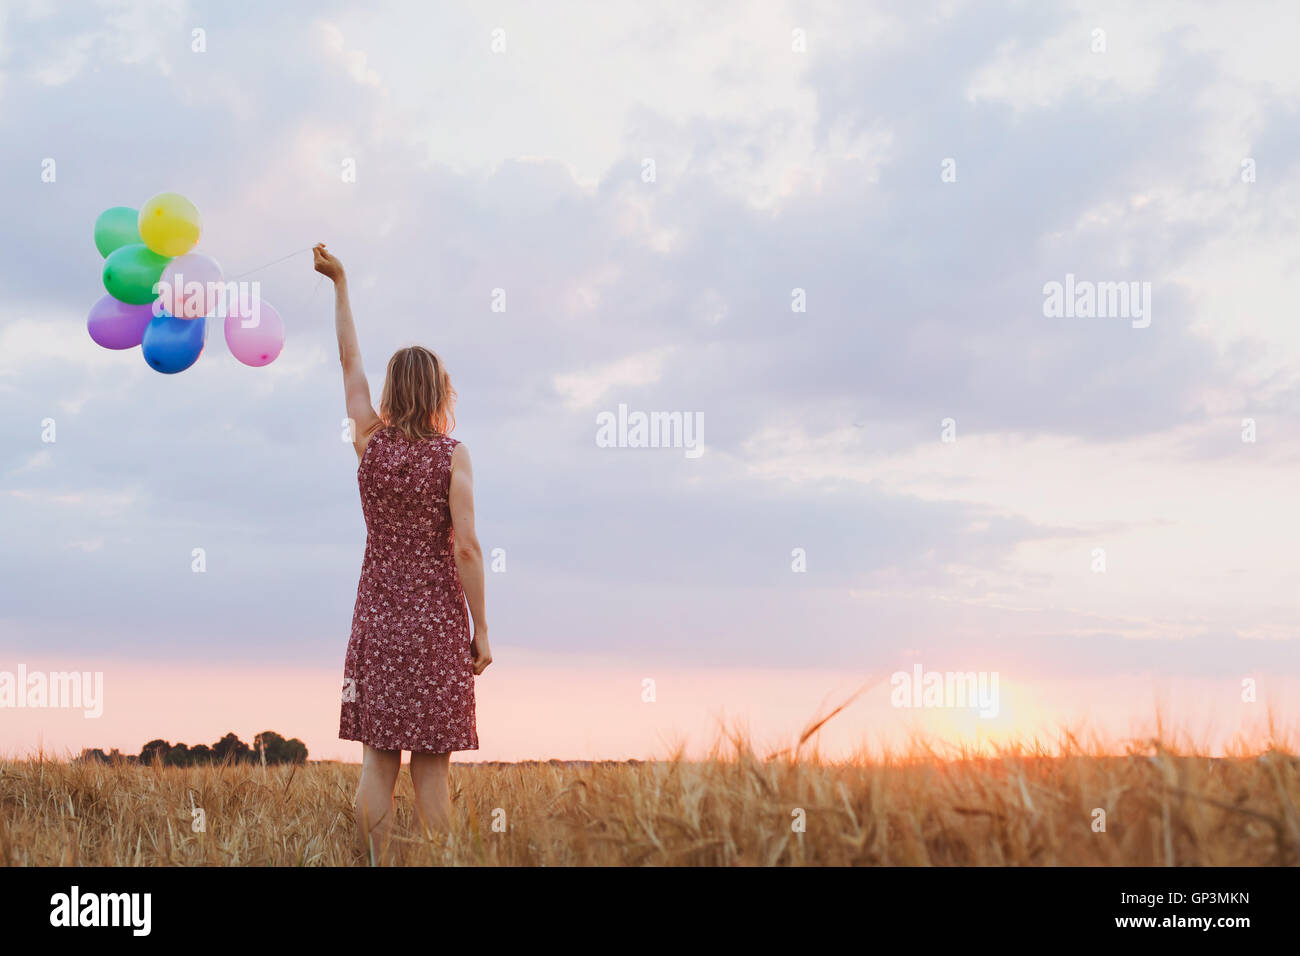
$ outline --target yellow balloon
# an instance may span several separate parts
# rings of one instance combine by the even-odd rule
[[[197,208],[187,198],[175,193],[161,193],[148,200],[140,209],[138,227],[142,241],[150,250],[160,255],[174,257],[188,253],[198,242],[202,225]]]

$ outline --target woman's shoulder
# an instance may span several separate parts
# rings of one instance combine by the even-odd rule
[[[459,451],[464,447],[458,440],[444,434],[440,434],[430,439],[430,444],[438,450],[437,454],[446,463],[446,467],[451,468],[464,452]]]
[[[390,430],[388,426],[385,426],[381,423],[367,432],[354,442],[354,447],[357,447],[360,454],[364,459],[364,453],[373,446],[383,443]]]
[[[463,468],[468,466],[469,458],[468,448],[465,444],[458,440],[448,437],[446,447],[449,461],[453,467],[459,467]]]

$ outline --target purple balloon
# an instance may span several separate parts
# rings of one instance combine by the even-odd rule
[[[105,295],[91,308],[87,321],[87,328],[92,339],[99,345],[108,349],[121,350],[141,345],[145,329],[153,318],[153,304],[134,305],[123,302],[110,295]]]

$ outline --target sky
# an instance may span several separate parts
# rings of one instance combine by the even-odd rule
[[[1114,741],[1149,735],[1158,717],[1212,748],[1299,724],[1300,326],[1300,148],[1300,11],[1289,3],[605,3],[0,3],[0,670],[102,672],[104,712],[0,708],[0,754],[139,746],[154,736],[194,743],[269,729],[305,740],[313,758],[359,759],[359,744],[337,740],[339,686],[365,537],[333,336],[331,295],[305,250],[322,240],[344,261],[373,394],[396,347],[424,343],[443,355],[459,396],[455,434],[473,453],[479,534],[490,561],[486,603],[495,662],[478,682],[480,750],[461,759],[617,758],[705,752],[722,727],[745,726],[762,745],[783,746],[818,714],[865,690],[814,742],[837,756],[923,734],[967,744],[1089,728]],[[265,369],[238,364],[214,323],[198,363],[174,377],[90,341],[84,320],[103,290],[91,229],[98,213],[172,189],[191,198],[204,216],[200,250],[251,281],[285,318],[286,349]],[[999,716],[895,705],[890,677],[915,669],[999,675]],[[704,449],[601,447],[596,420],[623,407],[702,420]],[[1068,283],[1137,283],[1144,315],[1048,315],[1046,287]]]

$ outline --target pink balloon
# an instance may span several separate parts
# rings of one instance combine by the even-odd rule
[[[224,328],[226,340],[232,354],[243,364],[255,367],[268,365],[277,358],[283,348],[285,336],[282,319],[276,310],[264,300],[259,300],[253,309],[246,305],[237,310],[233,310],[226,316]]]
[[[172,259],[163,270],[160,281],[163,285],[160,294],[166,311],[178,318],[190,319],[211,316],[216,312],[222,300],[223,286],[223,275],[220,265],[209,256],[192,252]]]
[[[97,344],[108,349],[121,350],[141,345],[145,329],[153,318],[153,303],[138,305],[125,303],[110,295],[105,295],[91,308],[87,321],[88,333]]]

